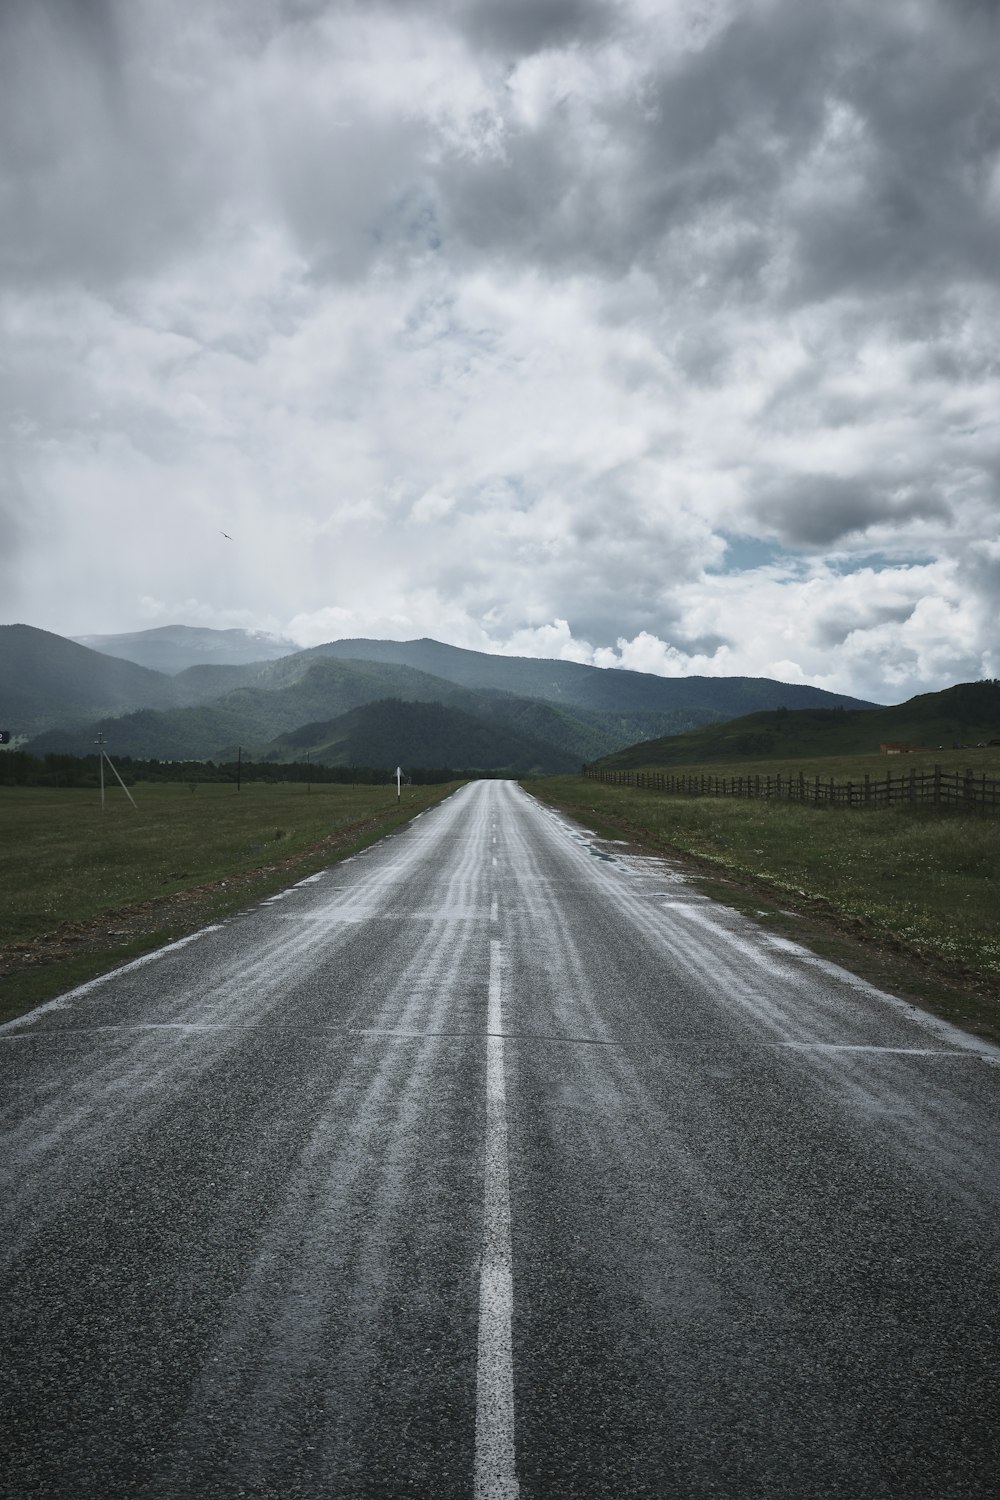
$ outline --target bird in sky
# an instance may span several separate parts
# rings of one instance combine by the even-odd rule
[[[223,531],[219,533],[224,537],[229,540],[234,540],[231,536]]]

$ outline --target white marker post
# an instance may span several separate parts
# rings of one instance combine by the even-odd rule
[[[401,790],[401,776],[402,774],[401,767],[397,766],[396,770],[397,790],[397,802],[400,802]]]

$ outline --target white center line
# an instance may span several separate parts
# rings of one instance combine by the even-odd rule
[[[485,1185],[477,1370],[477,1393],[474,1500],[515,1500],[520,1493],[515,1468],[511,1318],[513,1301],[508,1159],[502,1013],[507,981],[507,963],[503,942],[491,939],[487,1027]]]

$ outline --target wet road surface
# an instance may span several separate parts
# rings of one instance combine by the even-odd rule
[[[12,1497],[185,1500],[246,1497],[795,1497],[994,1496],[999,1486],[1000,1222],[1000,1055],[697,895],[666,862],[629,856],[538,805],[511,782],[473,784],[384,842],[265,903],[1,1029],[0,1494]]]

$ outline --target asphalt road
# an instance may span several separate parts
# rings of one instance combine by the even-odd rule
[[[999,1490],[1000,1056],[697,895],[668,865],[601,844],[505,782],[471,785],[378,846],[245,913],[0,1029],[0,1123],[3,1163],[0,1330],[0,1468],[3,1496],[167,1500],[373,1496],[470,1497],[994,1497]]]

